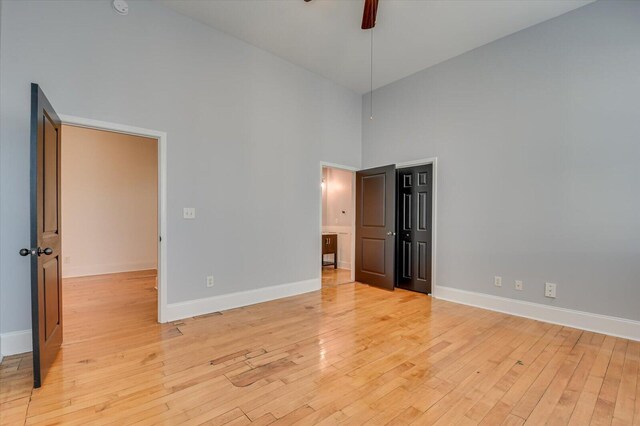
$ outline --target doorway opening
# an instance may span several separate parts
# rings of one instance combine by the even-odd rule
[[[65,343],[107,338],[111,343],[117,345],[125,330],[131,327],[156,327],[158,314],[159,214],[159,139],[63,123],[61,130],[61,226],[64,231],[62,242],[62,307],[65,324],[64,331]]]
[[[354,281],[354,242],[355,236],[354,232],[355,210],[355,175],[354,171],[337,166],[323,165],[322,170],[321,193],[322,201],[321,228],[322,254],[321,263],[323,287],[330,287]]]

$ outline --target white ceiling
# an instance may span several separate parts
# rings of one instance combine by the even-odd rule
[[[370,85],[370,32],[360,30],[364,0],[314,0],[308,3],[301,0],[162,0],[168,7],[310,70],[359,93],[368,93]],[[505,36],[587,4],[594,0],[380,0],[374,38],[374,88],[378,88],[428,67]]]

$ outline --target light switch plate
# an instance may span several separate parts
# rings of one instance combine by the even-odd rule
[[[195,208],[189,208],[185,207],[184,209],[183,207],[183,218],[186,219],[195,219],[196,215],[196,211]]]

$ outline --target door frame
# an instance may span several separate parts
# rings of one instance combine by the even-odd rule
[[[59,114],[62,124],[91,129],[107,131],[156,139],[158,143],[158,250],[157,260],[158,264],[157,270],[158,282],[158,312],[157,319],[159,323],[167,322],[167,251],[166,247],[167,233],[167,133],[165,132],[116,123],[102,121],[74,116]]]
[[[356,173],[360,169],[356,167],[348,166],[322,161],[320,161],[319,174],[319,181],[322,182],[322,172],[323,168],[332,168],[352,172],[352,207],[351,236],[351,263],[350,280],[355,282],[355,225],[356,217],[355,213],[356,203],[355,193]],[[320,185],[320,191],[319,196],[320,204],[319,227],[321,237],[323,227],[322,220],[323,207],[322,202],[322,189]],[[320,279],[322,279],[322,274],[323,268],[321,262],[320,267]],[[320,244],[320,253],[322,253],[322,244]]]
[[[432,245],[431,268],[431,296],[437,298],[436,268],[437,244],[437,164],[438,157],[436,157],[396,163],[396,170],[411,167],[431,164],[432,166],[432,217]]]

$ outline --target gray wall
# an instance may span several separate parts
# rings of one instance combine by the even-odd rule
[[[361,151],[361,97],[312,73],[151,2],[132,2],[129,16],[119,17],[111,8],[111,0],[81,2],[39,1],[3,2],[1,29],[1,199],[1,241],[0,277],[3,332],[30,329],[29,280],[28,260],[18,257],[17,250],[29,242],[29,169],[28,165],[29,83],[38,82],[59,113],[159,130],[168,133],[168,234],[165,241],[168,252],[168,298],[170,303],[319,277],[320,239],[320,160],[359,167]],[[182,220],[182,207],[197,207],[197,218],[193,221]],[[215,275],[216,285],[212,288],[205,287],[205,275]]]
[[[367,167],[438,156],[438,229],[437,284],[462,289],[632,319],[640,321],[640,1],[600,1],[497,41],[374,91],[374,121],[369,120],[368,95],[363,100],[363,166]],[[544,281],[558,283],[557,298],[553,301],[543,296]],[[513,280],[524,279],[524,292],[514,291]],[[493,275],[503,276],[503,288],[493,287]]]
[[[2,44],[2,18],[3,0],[0,0],[0,47]],[[2,292],[2,285],[0,285],[0,334],[2,331],[2,310],[2,299],[3,301]],[[0,242],[4,240],[4,232],[1,226],[0,227]],[[4,203],[0,200],[0,224],[2,223],[2,206]],[[2,180],[3,180],[1,171],[2,169],[2,163],[0,160],[0,188],[2,185]],[[0,337],[0,363],[2,360],[2,340]],[[0,81],[1,79],[2,59],[2,55],[0,53]],[[2,116],[0,113],[0,132],[2,128]],[[0,244],[0,260],[2,257],[3,249]],[[0,147],[0,154],[2,152]],[[0,269],[1,267],[1,260],[0,262]]]

